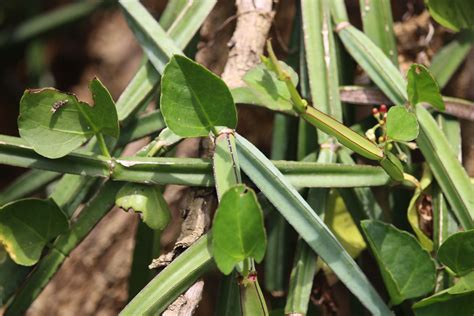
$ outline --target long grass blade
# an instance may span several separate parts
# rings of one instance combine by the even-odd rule
[[[393,25],[392,13],[390,0],[360,0],[360,5],[364,32],[389,58],[396,67],[398,67],[398,57]]]
[[[331,268],[352,293],[375,315],[391,315],[390,311],[361,270],[327,227],[306,202],[285,178],[259,150],[241,136],[237,135],[237,149],[242,170],[243,170],[309,245]]]
[[[431,115],[424,107],[417,107],[416,112],[420,125],[420,134],[417,140],[417,144],[425,157],[435,177],[458,219],[465,230],[474,228],[473,220],[474,216],[474,189],[464,169],[459,162],[449,143]]]
[[[183,54],[180,49],[166,33],[165,31],[139,1],[135,0],[121,0],[120,3],[123,8],[128,23],[132,31],[150,60],[158,72],[162,73],[166,64],[174,54]]]
[[[12,44],[17,44],[51,31],[57,29],[86,17],[99,8],[107,6],[114,5],[114,1],[108,0],[104,1],[94,1],[76,2],[37,16],[30,19],[22,23],[13,30],[5,30],[0,33],[0,47],[5,48]]]
[[[399,71],[389,59],[385,55],[381,49],[377,46],[364,34],[346,21],[339,24],[336,28],[340,38],[347,50],[358,63],[369,75],[374,82],[395,104],[404,104],[407,99],[406,84]]]
[[[471,49],[474,41],[474,32],[468,30],[464,30],[457,34],[453,40],[438,51],[433,58],[431,63],[430,70],[433,75],[436,79],[441,89],[445,87],[448,82],[455,72],[459,67]]]
[[[339,84],[336,59],[329,4],[327,0],[301,0],[303,28],[306,58],[312,102],[314,107],[340,121],[342,121],[342,114],[339,97]]]
[[[187,1],[184,3],[180,0],[174,0],[170,3],[182,2],[175,5],[174,9],[181,9],[179,14],[172,13],[162,16],[161,22],[163,29],[167,30],[167,34],[171,37],[178,48],[184,49],[190,40],[198,30],[205,19],[216,3],[216,0]],[[144,104],[150,99],[157,88],[161,77],[159,73],[149,61],[146,61],[139,69],[119,98],[116,105],[118,112],[119,121],[125,120],[131,116],[137,108]]]
[[[156,315],[164,311],[169,304],[208,270],[214,266],[211,253],[208,244],[208,236],[204,235],[163,270],[144,288],[132,300],[121,312],[120,315]]]
[[[49,171],[37,170],[32,170],[25,173],[19,177],[7,187],[0,193],[0,205],[5,204],[14,200],[26,197],[38,191],[43,189],[50,183],[56,179],[61,175],[57,173]]]

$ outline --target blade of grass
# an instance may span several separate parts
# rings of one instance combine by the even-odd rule
[[[440,88],[443,89],[466,57],[472,47],[474,39],[474,32],[468,30],[464,30],[454,36],[456,37],[449,43],[441,48],[434,56],[431,63],[430,70],[433,75],[436,79]]]
[[[135,0],[120,0],[119,2],[123,9],[128,23],[131,29],[147,56],[158,72],[162,73],[166,64],[174,54],[183,54],[181,50],[166,33],[165,31],[139,1]]]
[[[367,73],[373,81],[395,104],[404,104],[407,99],[406,84],[397,68],[393,64],[385,55],[380,48],[375,45],[367,36],[346,21],[339,24],[336,29],[345,47],[350,54]]]
[[[130,303],[121,311],[120,315],[156,315],[164,311],[168,305],[172,302],[208,270],[215,266],[212,257],[208,244],[208,236],[204,235],[196,242],[179,256],[153,279],[146,287],[142,289],[138,295],[134,297]]]
[[[57,173],[49,171],[37,170],[31,170],[26,172],[18,178],[7,187],[0,193],[0,205],[2,205],[17,199],[19,199],[33,194],[40,190],[44,189],[47,185],[56,179],[61,175]]]
[[[241,136],[236,135],[237,149],[241,166],[243,170],[309,245],[331,268],[352,293],[375,315],[390,315],[391,313],[388,308],[357,265],[331,232],[306,202],[284,177],[260,151]]]
[[[398,67],[398,57],[396,43],[393,28],[392,10],[391,9],[390,0],[359,0],[364,32],[389,58],[396,67]]]
[[[160,110],[155,110],[155,111],[145,114],[127,122],[127,126],[121,130],[120,137],[118,141],[117,146],[122,147],[131,142],[154,133],[156,133],[166,127],[162,116]]]
[[[149,61],[146,61],[139,69],[117,101],[118,116],[120,121],[124,121],[133,114],[135,109],[146,103],[152,96],[158,86],[161,77],[159,73]],[[164,23],[162,26],[173,40],[178,48],[184,49],[192,37],[197,32],[204,20],[215,5],[216,0],[203,0],[183,3],[178,6],[182,8],[180,13],[173,20],[171,26],[165,15],[163,22],[160,18],[160,23]]]
[[[5,30],[0,33],[0,48],[7,48],[14,44],[24,42],[50,31],[62,28],[66,25],[87,17],[93,12],[102,7],[113,6],[115,1],[107,0],[105,1],[92,1],[78,2],[66,5],[54,10],[34,17],[22,23],[13,30]]]
[[[301,0],[302,11],[304,38],[307,65],[311,95],[313,106],[337,120],[342,122],[342,114],[339,97],[339,84],[333,34],[332,29],[329,4],[326,0]]]

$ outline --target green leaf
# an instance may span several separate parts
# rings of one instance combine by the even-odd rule
[[[421,296],[431,291],[435,285],[436,271],[435,263],[431,258],[428,252],[424,250],[413,236],[388,224],[374,220],[365,220],[361,222],[361,226],[373,253],[379,265],[384,282],[388,290],[392,304],[397,305],[407,299]]]
[[[219,269],[225,274],[230,274],[236,264],[247,258],[254,258],[258,263],[262,260],[265,254],[266,246],[266,239],[263,218],[263,213],[254,191],[244,185],[238,185],[231,188],[223,194],[213,222],[212,247],[213,256]]]
[[[93,108],[84,102],[78,100],[75,95],[59,91],[53,88],[47,88],[35,90],[26,90],[20,102],[20,114],[18,120],[19,132],[22,138],[28,142],[37,153],[48,158],[59,158],[66,155],[90,139],[93,135],[101,133],[118,138],[119,130],[117,115],[114,103],[109,93],[99,80],[95,77],[89,85],[95,104]]]
[[[471,19],[474,15],[474,3],[470,0],[455,0],[451,1],[441,0],[425,0],[431,15],[437,22],[446,27],[452,30],[457,31],[461,29],[474,29],[474,21]]]
[[[473,271],[474,269],[474,230],[468,230],[470,231],[456,233],[447,238],[445,242],[440,247],[438,251],[438,259],[453,271],[459,275],[464,275]]]
[[[434,295],[420,301],[412,306],[416,316],[443,316],[447,315],[466,316],[471,316],[474,309],[474,273],[471,273],[459,279],[456,285],[443,291],[439,292]]]
[[[410,68],[407,75],[408,84],[407,87],[408,99],[412,106],[415,106],[420,103],[427,103],[441,111],[445,111],[445,105],[440,93],[438,85],[433,76],[425,66],[418,64],[413,64]]]
[[[283,81],[279,80],[277,76],[274,72],[267,69],[266,65],[263,63],[247,72],[243,78],[253,96],[263,105],[271,110],[282,111],[292,111],[293,106],[291,101],[291,97],[286,85]],[[298,76],[291,67],[280,61],[282,68],[286,70],[290,75],[294,84],[297,85],[298,81]],[[237,88],[236,90],[239,92],[246,88]]]
[[[406,142],[414,140],[418,136],[419,130],[419,126],[415,114],[409,112],[405,106],[394,106],[389,109],[387,116],[387,137],[393,140],[398,141],[404,141]]]
[[[225,126],[234,129],[237,123],[237,118],[236,109],[229,89],[221,79],[202,66],[183,56],[175,55],[165,68],[162,80],[161,109],[167,126],[176,134],[183,137],[192,137],[207,136],[211,131],[217,135],[216,126]]]
[[[35,264],[39,259],[44,246],[53,238],[65,231],[68,227],[68,223],[66,217],[55,203],[49,200],[25,199],[10,203],[0,208],[0,242],[4,245],[12,260],[21,265],[30,266]]]
[[[130,209],[141,214],[143,220],[151,229],[162,231],[168,224],[171,218],[169,207],[165,200],[159,187],[155,185],[151,185],[132,183],[128,183],[123,186],[117,194],[116,199],[116,205],[121,208],[127,211]]]

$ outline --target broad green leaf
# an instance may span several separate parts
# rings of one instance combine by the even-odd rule
[[[420,227],[418,213],[418,202],[424,197],[423,192],[430,185],[432,181],[432,176],[431,172],[426,165],[424,169],[423,175],[420,182],[420,187],[417,188],[409,204],[407,213],[407,217],[410,224],[422,247],[430,253],[433,249],[433,241],[424,233]]]
[[[341,196],[334,191],[330,195],[326,213],[325,214],[324,221],[328,226],[349,254],[354,258],[358,257],[361,251],[366,248],[366,244],[360,232],[347,209]]]
[[[453,0],[449,1],[443,0],[425,0],[431,15],[437,22],[446,27],[452,30],[457,31],[461,29],[474,29],[474,22],[472,18],[474,15],[474,2],[470,0]]]
[[[90,88],[95,104],[93,108],[84,102],[78,100],[75,95],[59,91],[53,88],[47,88],[35,90],[26,90],[20,102],[20,113],[18,120],[19,132],[22,138],[28,142],[36,152],[48,158],[59,158],[66,155],[87,141],[94,135],[99,133],[118,138],[119,134],[119,128],[116,109],[109,92],[96,77],[90,83]]]
[[[243,78],[253,96],[263,105],[271,110],[282,111],[291,111],[293,107],[290,94],[284,82],[278,79],[277,75],[272,71],[268,70],[266,65],[263,63],[247,72]],[[296,86],[299,78],[292,68],[280,61],[281,67],[290,74],[292,78],[292,81]],[[246,88],[236,88],[240,92]]]
[[[397,141],[406,141],[406,142],[414,140],[418,136],[419,128],[417,120],[415,114],[409,112],[405,106],[394,106],[389,109],[387,116],[387,138]]]
[[[167,126],[176,134],[183,137],[192,137],[207,136],[209,132],[213,132],[217,135],[216,126],[225,126],[234,129],[237,123],[237,118],[236,109],[229,89],[221,79],[202,66],[183,56],[175,55],[165,68],[162,80],[161,103],[161,109]]]
[[[397,305],[404,301],[405,299],[418,297],[428,293],[432,290],[435,284],[436,270],[435,264],[428,253],[423,249],[413,236],[388,224],[379,221],[371,220],[365,220],[361,222],[361,226],[371,249],[379,265],[383,279],[389,293],[392,304]]]
[[[407,87],[408,99],[412,106],[415,106],[420,103],[427,103],[441,111],[445,111],[445,105],[440,93],[439,87],[433,76],[425,66],[418,64],[413,64],[410,68],[407,75],[408,84]]]
[[[145,224],[146,224],[152,229],[162,231],[168,224],[171,218],[170,211],[168,205],[164,199],[161,191],[159,187],[155,185],[150,185],[134,183],[128,183],[123,186],[117,194],[116,199],[116,205],[126,211],[130,210],[141,213],[142,218]]]
[[[389,309],[358,266],[321,219],[282,174],[259,150],[240,135],[236,135],[236,143],[241,168],[277,209],[317,254],[323,259],[346,286],[361,302],[370,311],[374,314],[387,315],[391,313]]]
[[[443,316],[447,315],[466,316],[472,316],[474,309],[474,272],[460,278],[454,286],[443,291],[439,292],[434,295],[420,301],[412,306],[416,316]]]
[[[50,200],[24,199],[7,204],[0,209],[0,242],[4,245],[12,260],[21,265],[29,266],[33,265],[39,260],[43,248],[55,237],[68,229],[68,223],[66,217],[56,204]]]
[[[474,230],[468,230],[470,231],[456,233],[447,238],[445,242],[440,247],[438,251],[438,259],[453,271],[459,275],[464,275],[473,271],[474,269]]]
[[[238,185],[231,188],[223,194],[218,208],[214,217],[212,239],[212,250],[214,259],[219,269],[225,274],[230,274],[236,264],[247,258],[254,258],[258,263],[262,260],[265,254],[266,246],[266,239],[263,218],[263,213],[255,195],[254,191],[244,185]]]

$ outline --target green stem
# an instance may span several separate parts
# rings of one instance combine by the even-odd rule
[[[111,157],[110,153],[105,142],[105,140],[102,133],[101,133],[96,134],[96,135],[98,142],[99,147],[103,155],[108,158],[112,158]]]

